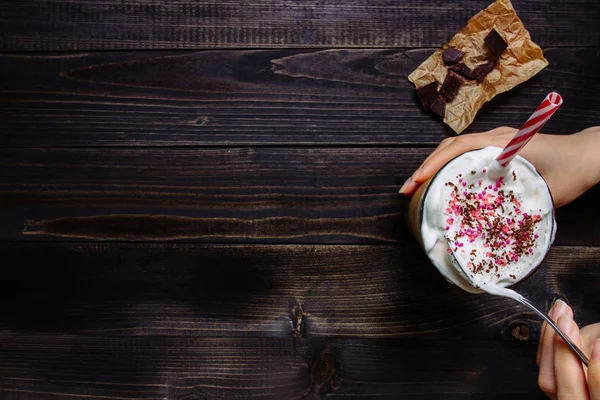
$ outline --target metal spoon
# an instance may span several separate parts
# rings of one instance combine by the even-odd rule
[[[528,307],[549,324],[554,330],[566,343],[585,366],[587,367],[589,363],[588,357],[584,354],[582,350],[576,346],[568,336],[562,332],[552,320],[552,319],[538,309],[527,299],[520,294],[511,289],[501,288],[495,288],[491,294],[493,294],[504,297],[510,298]],[[458,259],[451,248],[452,255],[455,261],[455,265],[458,265],[461,270],[463,276],[471,283],[475,286],[475,283],[470,274],[458,260]]]
[[[528,307],[548,323],[555,331],[566,343],[576,355],[585,366],[587,367],[589,363],[588,357],[584,354],[582,350],[575,345],[557,326],[547,315],[536,308],[530,301],[519,294],[517,298],[513,298],[522,304]]]

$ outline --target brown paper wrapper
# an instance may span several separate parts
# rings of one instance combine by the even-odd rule
[[[498,60],[496,68],[486,76],[482,83],[464,79],[464,82],[455,98],[446,104],[446,111],[444,122],[459,134],[471,124],[476,114],[483,104],[498,94],[509,90],[532,77],[549,64],[544,57],[541,48],[532,41],[528,32],[517,15],[509,0],[498,0],[471,18],[465,27],[458,32],[448,43],[434,53],[414,71],[407,78],[419,88],[435,80],[441,85],[445,78],[448,68],[442,60],[442,52],[449,48],[455,48],[466,52],[462,60],[471,70],[493,57],[483,40],[492,28],[496,29],[508,44],[507,48]]]

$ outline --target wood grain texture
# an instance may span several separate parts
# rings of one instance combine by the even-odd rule
[[[130,149],[126,148],[66,149],[4,149],[0,154],[0,239],[16,241],[63,240],[89,240],[180,241],[265,243],[413,243],[404,219],[405,198],[397,193],[399,186],[432,150],[419,148],[310,148]],[[600,232],[595,227],[600,224],[597,203],[600,187],[595,187],[590,192],[558,212],[557,244],[600,245]]]
[[[435,49],[398,49],[392,50],[348,49],[316,51],[285,50],[235,51],[90,53],[0,55],[0,147],[125,145],[132,146],[237,145],[278,144],[308,145],[321,144],[434,145],[453,132],[430,114],[420,110],[412,83],[405,78]],[[566,102],[545,128],[548,133],[571,133],[600,123],[600,117],[596,111],[600,108],[600,48],[546,49],[550,66],[532,79],[484,106],[467,132],[483,131],[504,125],[519,127],[551,89],[560,92]]]
[[[116,335],[167,335],[232,337],[253,336],[310,338],[319,337],[346,337],[485,340],[500,340],[537,342],[541,321],[527,309],[510,300],[467,293],[445,281],[419,248],[413,245],[397,246],[281,246],[169,244],[12,244],[0,244],[4,261],[0,269],[3,278],[0,284],[0,330],[6,332],[41,332]],[[600,301],[595,295],[600,289],[600,247],[555,247],[540,270],[516,287],[542,309],[547,309],[556,295],[562,295],[571,302],[579,322],[583,325],[600,320]]]
[[[331,398],[392,398],[407,397],[419,399],[503,399],[509,396],[532,399],[544,398],[536,385],[535,348],[533,344],[462,341],[394,341],[341,339],[321,340],[302,340],[269,338],[225,339],[152,337],[148,338],[109,338],[39,335],[31,336],[1,335],[0,340],[0,395],[3,400],[100,398],[105,399],[156,399],[179,400],[229,398],[308,399]]]
[[[24,0],[17,2],[5,0],[0,5],[1,17],[0,24],[0,50],[50,51],[81,50],[264,47],[407,47],[440,46],[465,25],[469,18],[490,4],[492,0],[404,1],[400,0],[352,1],[337,2],[333,1],[261,0],[244,1],[188,0],[167,3],[157,0],[135,1],[106,0],[100,1],[60,0],[46,1]],[[600,38],[596,19],[600,12],[599,3],[592,1],[572,0],[567,3],[532,0],[515,2],[515,8],[535,41],[544,46],[600,45]]]

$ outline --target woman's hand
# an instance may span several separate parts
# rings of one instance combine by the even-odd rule
[[[573,310],[561,300],[557,300],[550,311],[550,317],[557,323],[559,328],[590,358],[589,367],[586,371],[579,360],[572,352],[565,342],[561,339],[547,323],[543,323],[537,355],[537,361],[539,368],[538,385],[552,399],[600,400],[600,323],[589,325],[580,330],[573,319]]]
[[[573,135],[556,135],[536,134],[526,146],[518,153],[531,162],[545,179],[553,196],[556,208],[573,201],[600,180],[600,127],[593,127]],[[468,134],[445,139],[422,164],[420,168],[409,178],[401,188],[400,193],[410,196],[424,182],[430,178],[444,165],[453,158],[467,151],[482,148],[488,146],[505,147],[518,130],[512,128],[501,127],[484,133]]]

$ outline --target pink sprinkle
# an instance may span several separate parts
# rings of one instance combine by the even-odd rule
[[[532,253],[533,253],[533,248],[529,248],[529,252]]]
[[[540,235],[536,234],[534,236],[535,239],[539,238],[539,236]]]
[[[478,182],[478,186],[481,186],[482,184],[482,180],[479,180]]]
[[[452,251],[449,247],[447,250],[448,255],[449,254],[453,253],[452,252]]]
[[[464,244],[462,243],[458,243],[458,244],[459,247],[463,247]]]
[[[467,186],[467,184],[464,180],[462,183],[463,186]]]
[[[485,168],[481,171],[485,174],[487,170]]]
[[[446,226],[445,229],[448,230],[451,228],[448,226]]]
[[[529,216],[528,213],[523,213],[524,218],[527,218]]]
[[[496,187],[493,189],[496,193],[498,190],[498,188]]]
[[[465,196],[467,196],[468,192],[466,191],[464,191],[463,194]],[[466,184],[465,185],[466,187]]]
[[[492,189],[492,187],[494,186],[490,185],[489,184],[488,189]]]

